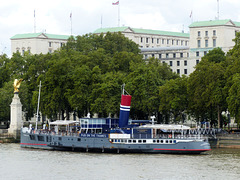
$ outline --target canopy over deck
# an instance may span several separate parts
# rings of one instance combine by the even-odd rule
[[[161,124],[153,124],[155,125],[151,124],[147,124],[145,125],[139,126],[139,128],[150,128],[155,129],[170,130],[185,130],[190,129],[190,127],[182,125],[177,125]]]
[[[56,120],[58,121],[50,122],[49,125],[66,125],[66,126],[71,124],[80,123],[77,121],[63,120]]]

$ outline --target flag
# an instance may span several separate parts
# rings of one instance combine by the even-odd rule
[[[70,14],[70,18],[72,18],[72,11]]]
[[[114,5],[119,5],[119,1],[118,1],[114,3],[111,4]]]
[[[192,12],[191,10],[190,17],[191,19],[192,16]]]

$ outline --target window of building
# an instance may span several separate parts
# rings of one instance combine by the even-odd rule
[[[184,66],[187,66],[187,60],[184,61]]]
[[[180,53],[180,57],[183,58],[183,53]]]
[[[169,54],[167,52],[166,54],[166,58],[169,58]]]
[[[154,54],[152,54],[152,57],[154,57]]]
[[[183,41],[182,39],[181,44],[183,47]]]
[[[176,58],[176,53],[173,53],[173,58]]]
[[[163,65],[165,62],[166,61],[162,61]]]
[[[169,61],[169,65],[172,66],[172,61]]]
[[[147,54],[145,54],[145,59],[147,59]]]
[[[143,41],[143,37],[141,37],[141,44]]]
[[[177,69],[177,74],[180,74],[180,69]]]
[[[25,51],[25,49],[22,49],[22,55],[24,55]]]
[[[159,54],[159,59],[163,58],[162,57],[162,54]]]
[[[185,41],[185,46],[189,45],[188,44],[188,41]]]
[[[187,69],[184,69],[184,74],[187,74]]]
[[[159,44],[159,39],[157,39],[157,44]]]
[[[216,39],[213,39],[213,47],[216,47]]]
[[[205,31],[205,36],[208,37],[208,31]]]
[[[208,40],[205,40],[205,47],[208,47]]]
[[[197,58],[199,56],[199,52],[197,50],[196,54]]]
[[[201,40],[197,40],[197,45],[199,49],[201,46]]]
[[[60,46],[63,47],[64,43],[60,43]]]
[[[169,39],[167,39],[167,44],[169,44]]]
[[[204,57],[207,53],[207,51],[204,51]]]
[[[53,50],[49,49],[49,53],[52,53],[52,51]]]
[[[148,38],[146,38],[146,43],[148,43]]]
[[[179,40],[176,40],[176,45],[180,44],[179,43]]]
[[[172,40],[172,45],[174,45],[174,40]]]
[[[164,39],[162,39],[162,44],[164,44]]]
[[[180,61],[177,61],[177,66],[180,66]]]
[[[196,60],[196,64],[200,63],[199,62],[199,60]]]
[[[198,37],[200,37],[201,36],[201,32],[199,30],[198,32]]]
[[[213,36],[216,36],[216,30],[213,30]]]
[[[152,43],[154,43],[154,38],[152,38]]]
[[[187,53],[187,57],[189,57],[189,53]]]
[[[50,41],[49,43],[49,47],[52,47],[52,43]]]

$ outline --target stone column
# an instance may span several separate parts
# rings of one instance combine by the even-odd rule
[[[22,120],[22,105],[20,101],[20,99],[18,95],[19,94],[15,92],[13,97],[12,102],[10,106],[11,106],[11,111],[10,124],[10,128],[8,129],[8,133],[11,134],[12,134],[16,137],[19,137],[20,135],[20,131],[23,123]]]

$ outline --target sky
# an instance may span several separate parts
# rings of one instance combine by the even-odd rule
[[[11,54],[11,45],[10,38],[16,34],[29,33],[33,33],[35,28],[37,32],[44,32],[54,34],[70,35],[72,30],[72,35],[82,35],[94,32],[97,28],[117,27],[120,19],[120,26],[128,26],[134,28],[138,28],[159,30],[179,32],[189,32],[188,26],[193,22],[198,21],[215,20],[218,16],[218,8],[219,10],[219,19],[229,19],[240,22],[240,15],[239,11],[240,7],[240,0],[119,0],[119,4],[120,5],[111,5],[114,3],[118,1],[118,0],[0,0],[0,54],[6,53],[10,58]]]

